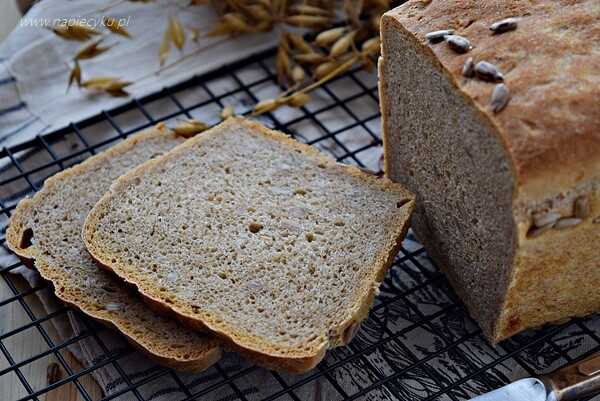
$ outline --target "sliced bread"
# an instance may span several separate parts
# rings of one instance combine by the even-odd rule
[[[231,118],[220,125],[187,142],[161,157],[145,163],[117,180],[89,214],[84,229],[85,245],[97,261],[137,287],[148,301],[173,313],[193,328],[217,334],[226,344],[264,367],[300,372],[312,369],[323,357],[327,348],[349,343],[367,313],[375,294],[403,239],[414,204],[413,196],[399,185],[349,166],[339,164],[310,147],[248,120]]]
[[[59,298],[91,316],[117,328],[134,344],[161,364],[183,370],[201,371],[220,359],[221,349],[213,337],[196,333],[180,326],[170,319],[158,316],[116,277],[98,268],[86,250],[81,235],[84,220],[91,208],[108,189],[113,180],[137,165],[162,154],[184,141],[163,126],[159,126],[144,133],[138,134],[100,154],[93,157],[46,180],[43,188],[30,199],[21,200],[11,219],[7,234],[7,244],[27,264],[36,268],[45,279],[51,281]]]

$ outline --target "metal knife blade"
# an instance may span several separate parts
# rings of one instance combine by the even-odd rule
[[[526,379],[521,379],[498,389],[474,398],[470,401],[547,401],[547,391],[545,386],[538,378],[524,378]]]

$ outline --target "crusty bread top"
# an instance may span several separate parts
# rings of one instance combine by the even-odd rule
[[[327,348],[348,342],[359,321],[363,319],[379,284],[397,251],[413,207],[413,195],[386,179],[379,179],[356,168],[339,164],[310,147],[244,119],[232,118],[161,157],[148,162],[119,179],[88,216],[84,230],[85,245],[94,257],[126,280],[137,285],[142,294],[162,304],[183,318],[197,322],[231,342],[238,350],[273,358],[274,363],[260,361],[267,366],[299,371],[306,370],[318,362]]]
[[[182,142],[182,138],[176,136],[162,125],[138,134],[87,160],[47,179],[42,189],[31,198],[22,200],[13,214],[7,233],[7,245],[16,253],[26,260],[33,260],[33,265],[44,278],[52,282],[58,297],[89,315],[116,327],[134,343],[160,363],[183,370],[201,370],[209,366],[217,360],[221,352],[216,340],[208,336],[203,336],[181,327],[172,320],[158,316],[143,303],[136,294],[108,273],[100,270],[87,252],[81,236],[81,232],[85,218],[94,204],[108,189],[114,179],[141,163],[166,152]]]
[[[470,98],[498,129],[513,159],[519,182],[536,186],[527,190],[540,193],[549,187],[546,177],[552,176],[552,189],[569,188],[575,182],[589,177],[592,172],[600,172],[600,2],[596,0],[545,0],[534,2],[522,0],[411,0],[384,15],[383,24],[392,24],[415,35],[408,39],[416,40],[431,57],[434,63],[442,66],[449,74],[463,94]],[[476,61],[485,60],[497,66],[504,74],[511,97],[507,107],[496,115],[490,110],[489,102],[494,84],[466,78],[461,75],[462,66],[470,56]],[[457,54],[444,43],[428,44],[425,35],[429,32],[450,28],[470,40],[474,49],[464,54]],[[517,30],[494,35],[489,28],[492,23],[508,17],[520,17]]]

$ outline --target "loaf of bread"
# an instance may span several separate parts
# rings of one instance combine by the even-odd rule
[[[600,311],[600,3],[596,0],[542,0],[537,2],[506,0],[412,0],[384,15],[382,22],[382,57],[380,61],[380,89],[387,175],[416,193],[418,203],[412,226],[434,260],[443,269],[490,341],[497,342],[528,328]]]
[[[310,147],[248,120],[232,117],[218,126],[187,142],[161,157],[151,160],[118,179],[90,213],[84,226],[84,241],[94,258],[127,281],[134,284],[148,301],[173,313],[193,328],[215,333],[232,348],[265,367],[298,372],[309,370],[321,360],[328,348],[348,343],[366,315],[381,281],[399,249],[413,206],[413,196],[399,185],[349,166],[339,164]]]
[[[37,269],[42,276],[53,284],[57,297],[87,314],[118,329],[135,345],[161,364],[182,370],[200,371],[210,366],[220,358],[221,350],[217,341],[209,336],[196,333],[180,326],[172,320],[158,316],[131,290],[110,274],[99,269],[87,252],[81,234],[84,221],[92,207],[108,189],[113,180],[139,164],[164,153],[181,143],[183,139],[171,133],[163,126],[159,126],[144,133],[140,133],[93,157],[46,180],[42,189],[31,198],[22,200],[13,215],[6,235],[7,245],[28,265]]]

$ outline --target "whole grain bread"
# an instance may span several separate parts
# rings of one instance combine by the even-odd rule
[[[412,225],[430,254],[446,273],[489,339],[495,342],[531,327],[600,311],[600,221],[600,2],[593,0],[570,1],[454,0],[410,1],[384,15],[382,22],[382,57],[380,61],[380,89],[387,175],[417,193],[417,206]],[[443,41],[426,40],[427,33],[447,29],[469,40],[473,49],[460,55]],[[503,25],[506,29],[497,29],[491,25],[509,17],[517,18]],[[499,74],[490,74],[490,65],[503,75],[504,87],[498,87]]]
[[[153,157],[163,154],[184,141],[163,126],[159,126],[146,132],[138,134],[95,156],[46,180],[42,189],[32,197],[21,201],[11,219],[6,238],[8,246],[30,266],[35,267],[43,277],[52,283],[58,297],[89,315],[118,329],[136,346],[160,363],[177,369],[198,371],[207,368],[220,358],[221,350],[215,338],[205,335],[201,335],[180,326],[174,321],[157,315],[117,278],[98,268],[86,250],[81,235],[84,220],[91,208],[108,189],[113,180],[137,165]]]
[[[407,221],[413,208],[413,196],[400,186],[352,167],[339,164],[310,147],[248,120],[232,117],[220,125],[187,142],[161,157],[148,162],[118,179],[89,215],[84,228],[86,246],[94,258],[128,282],[133,283],[150,302],[171,312],[193,328],[215,333],[230,346],[264,367],[299,372],[309,370],[321,360],[328,348],[348,343],[366,315],[385,273],[396,254],[407,229]]]

